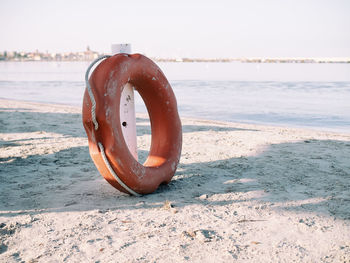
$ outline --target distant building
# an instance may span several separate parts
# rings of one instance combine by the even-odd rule
[[[89,46],[87,46],[87,50],[84,53],[84,60],[90,61],[95,59],[98,58],[98,53],[93,51],[91,51]]]

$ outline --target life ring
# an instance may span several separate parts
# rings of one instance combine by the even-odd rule
[[[182,133],[181,122],[178,114],[176,98],[168,81],[162,71],[153,61],[142,55],[136,54],[131,55],[122,53],[106,58],[94,70],[88,82],[89,89],[85,90],[82,113],[83,123],[89,142],[89,150],[91,157],[102,176],[113,186],[119,190],[134,195],[148,194],[155,191],[159,185],[169,183],[175,172],[180,159],[182,144]],[[149,154],[144,164],[140,164],[132,155],[127,146],[122,133],[122,125],[120,117],[120,107],[121,95],[123,88],[127,83],[131,84],[139,93],[145,104],[150,118],[151,128],[151,145]]]

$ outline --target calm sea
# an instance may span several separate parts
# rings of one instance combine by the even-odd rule
[[[181,116],[195,117],[216,120],[233,121],[294,127],[303,127],[334,131],[350,132],[350,64],[266,64],[244,63],[158,63],[170,82],[176,95]],[[0,97],[5,98],[50,103],[81,105],[85,87],[84,80],[85,71],[89,64],[88,62],[0,62]],[[136,111],[141,112],[146,112],[140,96],[136,96]]]

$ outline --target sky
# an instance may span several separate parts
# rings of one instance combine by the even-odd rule
[[[88,45],[94,51],[109,53],[111,44],[116,43],[131,43],[133,52],[143,53],[149,56],[168,57],[204,57],[211,58],[234,57],[350,57],[350,1],[342,0],[219,0],[212,1],[200,0],[178,0],[174,1],[158,0],[101,0],[97,1],[83,0],[0,0],[0,23],[1,27],[0,44],[0,51],[36,51],[61,52],[86,50]]]

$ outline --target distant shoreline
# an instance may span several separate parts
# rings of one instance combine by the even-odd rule
[[[257,57],[247,58],[166,58],[150,57],[153,61],[158,62],[184,63],[230,63],[234,62],[249,63],[291,63],[314,64],[325,64],[323,63],[332,64],[350,64],[350,58],[261,58]],[[85,58],[54,58],[10,58],[8,59],[0,58],[0,62],[91,62],[95,59],[103,55],[93,57]]]
[[[287,57],[261,57],[257,56],[239,57],[225,57],[227,58],[220,57],[214,58],[192,57],[184,57],[178,56],[166,57],[148,56],[153,60],[157,62],[210,62],[221,62],[225,63],[230,62],[255,63],[350,63],[350,56],[316,57],[303,57],[299,56]],[[85,51],[71,52],[42,52],[38,50],[33,52],[15,51],[6,51],[0,52],[0,61],[60,61],[85,61],[90,62],[102,56],[111,55],[91,50],[89,45]]]
[[[225,59],[221,59],[189,58],[151,58],[153,61],[158,62],[183,63],[230,63],[234,62],[247,63],[253,63],[286,64],[290,63],[295,64],[295,63],[302,64],[350,64],[350,59],[345,59],[331,60],[333,59],[299,58],[292,59],[286,58],[277,59],[263,58],[248,58],[238,59],[234,58],[230,59],[229,58]],[[91,62],[94,60],[76,60],[72,59],[72,60],[68,59],[56,60],[42,60],[19,59],[15,60],[0,60],[0,63],[13,62]]]
[[[198,58],[180,58],[176,59],[172,58],[151,58],[158,62],[218,62],[227,63],[231,62],[252,63],[350,63],[350,58],[220,58],[216,59]]]

